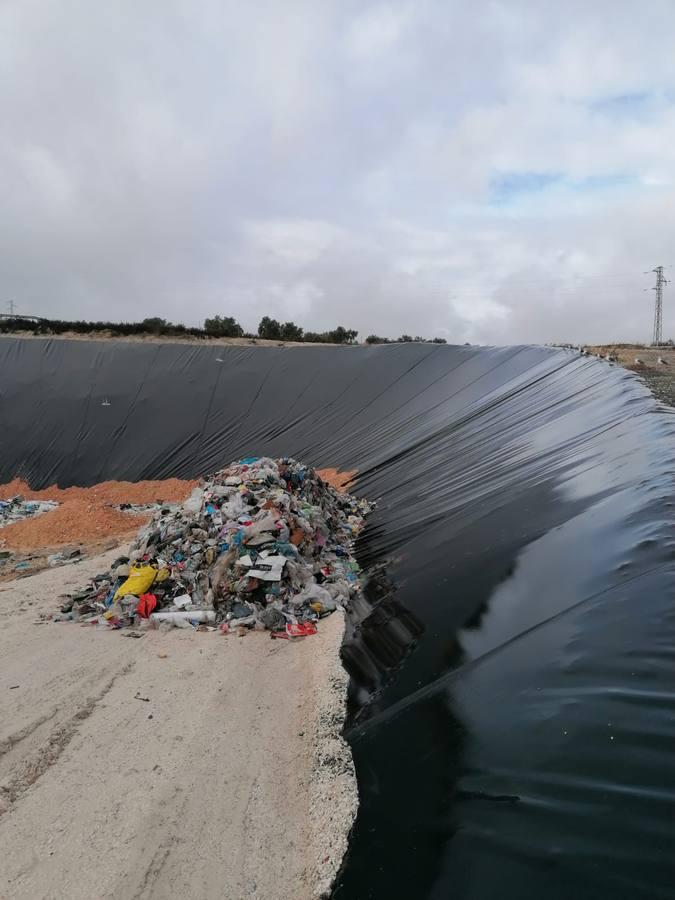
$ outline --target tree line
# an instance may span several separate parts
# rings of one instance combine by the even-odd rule
[[[0,319],[0,333],[24,332],[29,331],[36,335],[72,333],[80,334],[105,333],[115,336],[147,335],[168,336],[189,336],[199,338],[208,338],[212,337],[261,339],[284,342],[328,343],[333,344],[354,345],[359,331],[339,325],[334,329],[323,332],[306,331],[292,321],[282,322],[265,315],[261,320],[256,334],[246,332],[234,317],[217,315],[205,320],[202,328],[173,323],[161,317],[148,317],[139,322],[75,321],[52,319],[36,319],[16,317]],[[379,344],[411,342],[447,343],[443,338],[428,339],[404,335],[394,340],[370,334],[366,339],[367,344]]]
[[[267,340],[321,343],[346,344],[355,344],[358,331],[338,326],[331,331],[321,332],[305,332],[303,328],[290,321],[282,323],[265,315],[259,323],[256,337]],[[233,317],[224,317],[216,316],[203,322],[205,335],[219,337],[255,337],[251,334],[247,335]]]
[[[400,343],[415,342],[424,343],[447,344],[447,339],[437,337],[430,339],[419,336],[412,337],[412,336],[405,334],[395,339],[391,339],[371,334],[366,339],[366,344],[383,344]]]

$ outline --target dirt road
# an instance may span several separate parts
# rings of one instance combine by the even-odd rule
[[[74,623],[39,623],[41,613],[55,613],[58,594],[81,586],[90,575],[105,570],[118,551],[0,586],[0,897],[7,898],[201,898],[300,900],[321,895],[339,866],[356,809],[356,787],[350,753],[339,736],[347,677],[336,659],[344,622],[337,614],[321,622],[320,633],[299,643],[271,641],[268,633],[251,633],[243,639],[193,631],[149,632],[139,639]]]

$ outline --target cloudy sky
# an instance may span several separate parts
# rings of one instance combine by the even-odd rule
[[[0,0],[0,302],[14,301],[19,311],[65,318],[137,319],[156,314],[192,325],[215,313],[235,316],[251,331],[264,313],[319,331],[339,323],[367,333],[440,335],[452,342],[512,343],[524,341],[650,339],[653,296],[648,268],[675,264],[675,4],[672,0],[419,0],[392,2],[361,0],[115,0]],[[665,297],[665,334],[675,336],[675,282]]]

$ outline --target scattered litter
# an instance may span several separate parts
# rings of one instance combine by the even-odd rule
[[[19,495],[5,500],[0,500],[0,529],[19,521],[46,513],[58,507],[58,503],[54,501],[42,501],[24,500],[23,496]]]
[[[18,685],[13,685],[9,686],[9,689],[12,690],[17,689],[21,686],[17,684]]]
[[[182,610],[170,610],[153,613],[151,618],[156,622],[169,622],[176,624],[179,622],[197,623],[202,622],[210,622],[215,621],[216,613],[212,610]]]
[[[157,599],[155,595],[151,593],[140,594],[136,611],[136,615],[144,619],[148,619],[157,606]]]
[[[82,557],[81,551],[78,549],[73,550],[67,550],[51,554],[47,557],[47,561],[50,567],[53,567],[80,562]]]
[[[181,506],[158,508],[133,545],[128,556],[115,559],[108,573],[99,574],[82,590],[67,597],[56,620],[66,618],[111,628],[182,628],[243,636],[250,630],[270,630],[272,638],[295,640],[316,634],[316,621],[348,603],[360,589],[360,569],[353,557],[353,544],[371,507],[368,502],[329,486],[315,470],[294,460],[249,457],[232,464],[204,481]]]
[[[113,504],[113,508],[122,512],[139,515],[144,515],[153,514],[165,508],[169,513],[177,508],[175,504],[165,504],[159,500],[156,502],[135,504],[128,502],[117,504]]]
[[[134,699],[137,699],[144,702],[150,702],[150,698],[144,697],[140,695],[140,692],[137,692],[134,697]]]
[[[304,623],[287,623],[283,631],[272,631],[270,637],[273,639],[285,639],[290,640],[301,637],[305,637],[317,633],[316,625],[310,622]]]

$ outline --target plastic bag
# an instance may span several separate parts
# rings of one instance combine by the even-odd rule
[[[314,584],[307,587],[298,594],[291,597],[290,601],[293,606],[301,606],[304,602],[313,603],[320,603],[322,608],[327,611],[331,611],[335,610],[337,606],[336,602],[327,590],[319,585]]]
[[[157,569],[152,566],[140,565],[131,566],[129,578],[116,590],[113,600],[128,594],[138,596],[147,592],[154,581],[157,574]]]

